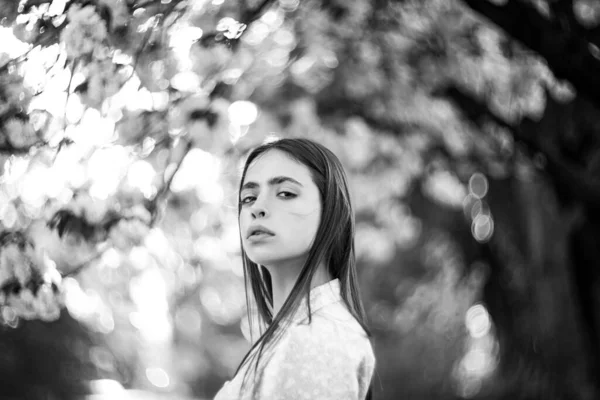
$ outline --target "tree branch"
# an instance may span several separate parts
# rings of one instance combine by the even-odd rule
[[[558,24],[559,28],[572,34],[579,35],[592,44],[600,48],[600,28],[599,26],[588,28],[581,25],[576,16],[574,10],[574,0],[557,0],[548,2],[550,8],[554,16],[555,23]]]
[[[66,273],[61,273],[62,278],[78,275],[77,274],[87,267],[93,262],[101,258],[105,252],[110,246],[105,243],[104,246],[99,249],[92,255],[89,258],[73,267]]]
[[[557,78],[569,80],[579,93],[600,104],[600,75],[596,73],[600,68],[600,60],[594,57],[590,51],[590,45],[586,40],[572,32],[564,31],[556,24],[542,16],[533,6],[521,1],[509,1],[501,7],[485,0],[462,0],[466,5],[504,30],[507,34],[544,58]]]
[[[264,12],[266,8],[274,2],[273,0],[263,0],[263,2],[253,9],[249,9],[245,11],[242,15],[240,23],[241,22],[245,24],[248,25],[253,22],[261,16]]]
[[[4,143],[6,144],[0,146],[0,153],[9,153],[12,155],[17,155],[28,154],[31,147],[20,148],[16,148],[11,145],[7,143]]]
[[[518,126],[513,126],[491,110],[485,103],[463,89],[452,86],[438,93],[438,94],[451,100],[463,113],[465,117],[480,126],[487,120],[491,121],[504,128],[511,133],[515,141],[523,144],[532,155],[537,153],[543,155],[546,160],[546,170],[554,178],[576,199],[593,208],[597,208],[600,203],[600,180],[591,175],[584,169],[564,159],[560,154],[555,145],[548,140],[542,141],[536,140],[535,136],[528,133],[535,131],[537,127],[537,123],[529,119],[524,119]]]
[[[151,219],[150,225],[153,225],[158,217],[159,210],[160,204],[170,191],[170,187],[175,176],[181,167],[185,158],[193,146],[193,142],[188,141],[185,145],[182,155],[178,162],[173,171],[168,178],[165,176],[163,185],[157,193],[152,200],[150,205]]]
[[[22,147],[16,147],[11,144],[7,139],[6,142],[0,145],[0,153],[9,153],[12,155],[24,155],[29,153],[31,149],[44,147],[48,145],[48,141],[40,140],[30,145]],[[1,129],[0,130],[0,134],[4,134]]]

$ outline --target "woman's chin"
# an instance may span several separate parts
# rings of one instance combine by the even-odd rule
[[[256,264],[264,266],[272,265],[277,262],[276,259],[270,258],[272,257],[267,257],[263,255],[256,255],[252,256],[248,254],[250,260]]]
[[[280,253],[274,253],[272,249],[251,249],[249,252],[247,249],[246,253],[249,259],[253,262],[259,265],[266,266],[277,265],[283,263],[290,259],[287,256]]]

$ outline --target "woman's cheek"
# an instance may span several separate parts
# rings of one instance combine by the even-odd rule
[[[243,237],[249,226],[250,222],[248,215],[242,211],[242,213],[240,216],[240,221],[239,225],[240,233],[242,236]]]

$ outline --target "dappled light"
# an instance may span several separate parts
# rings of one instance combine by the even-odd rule
[[[355,219],[355,252],[360,290],[368,317],[377,364],[373,387],[377,399],[491,399],[518,398],[595,399],[600,391],[592,376],[600,367],[598,301],[598,243],[600,88],[594,74],[600,66],[600,6],[593,0],[560,1],[438,0],[387,2],[169,0],[0,0],[0,355],[6,388],[0,388],[0,397],[38,399],[210,399],[224,383],[262,332],[246,318],[258,321],[256,305],[246,297],[238,211],[240,175],[250,148],[282,138],[303,137],[321,143],[338,156],[346,171]]]

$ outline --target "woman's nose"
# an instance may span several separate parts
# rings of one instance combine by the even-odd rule
[[[260,199],[256,199],[252,207],[251,212],[254,218],[258,218],[259,217],[263,218],[268,214],[266,206],[265,201]]]
[[[266,216],[266,210],[263,208],[255,208],[252,212],[253,217],[256,218],[260,217],[263,218]]]

